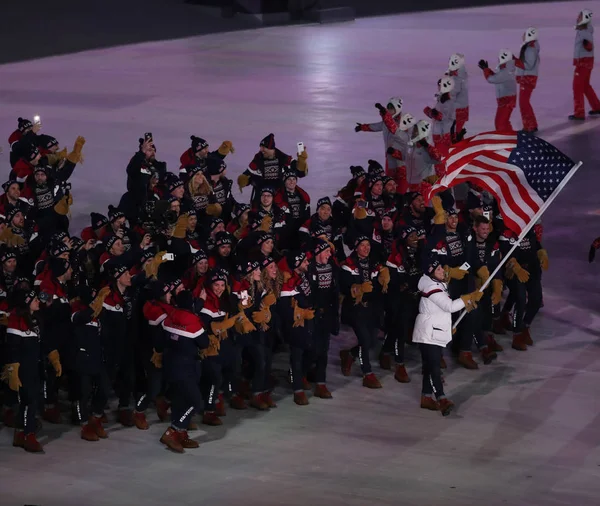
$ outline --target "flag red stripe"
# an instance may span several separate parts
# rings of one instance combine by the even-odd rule
[[[477,144],[468,146],[457,152],[450,152],[448,156],[445,158],[446,166],[446,172],[449,173],[455,170],[459,170],[464,165],[470,162],[474,158],[483,154],[491,153],[501,149],[508,150],[513,150],[516,146],[516,142],[504,141],[498,142],[482,141],[480,145],[482,149],[477,149],[470,151],[472,148],[477,146]],[[464,152],[464,156],[460,154]]]

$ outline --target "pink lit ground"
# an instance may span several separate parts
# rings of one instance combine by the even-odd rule
[[[543,136],[584,165],[544,219],[551,269],[545,276],[545,306],[532,328],[536,345],[523,354],[510,349],[509,338],[500,338],[506,349],[498,361],[475,372],[449,366],[447,392],[459,407],[448,419],[419,409],[420,366],[412,349],[408,366],[414,382],[400,386],[389,373],[382,374],[383,390],[370,392],[361,387],[358,375],[346,379],[339,374],[338,349],[354,341],[346,331],[332,345],[329,375],[333,401],[311,400],[309,407],[295,407],[286,388],[278,388],[279,408],[268,414],[227,414],[224,427],[195,433],[202,447],[183,456],[170,454],[157,441],[165,427],[153,417],[149,432],[111,426],[110,440],[91,444],[81,441],[75,427],[44,427],[45,456],[33,456],[10,447],[11,431],[0,429],[0,503],[4,506],[32,503],[46,506],[217,503],[228,505],[365,505],[369,504],[446,505],[598,505],[600,470],[600,402],[597,395],[600,376],[598,264],[587,265],[587,248],[600,228],[596,201],[599,123],[568,124],[566,118],[571,112],[573,22],[580,7],[600,11],[600,1],[482,8],[365,19],[340,25],[280,27],[115,48],[2,66],[0,129],[7,138],[18,116],[40,114],[48,131],[69,145],[79,133],[87,138],[86,161],[74,174],[74,231],[87,225],[88,213],[117,203],[125,182],[125,167],[144,131],[153,131],[160,155],[174,171],[191,134],[203,136],[215,147],[224,139],[232,139],[237,152],[228,159],[230,177],[237,177],[256,151],[259,140],[272,130],[281,149],[292,153],[298,140],[308,145],[310,174],[301,184],[314,198],[334,194],[349,176],[348,166],[383,156],[379,134],[354,134],[355,121],[377,121],[374,103],[398,94],[404,98],[405,110],[416,116],[432,102],[436,84],[452,51],[465,52],[471,79],[471,120],[467,126],[472,133],[493,128],[494,88],[486,83],[475,63],[482,57],[493,63],[499,49],[507,47],[517,52],[522,31],[527,25],[539,26],[542,50],[541,78],[533,99]],[[7,156],[3,154],[2,173],[8,174]]]

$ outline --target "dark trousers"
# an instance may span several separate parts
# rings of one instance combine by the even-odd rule
[[[370,350],[376,340],[379,326],[373,311],[359,311],[352,319],[351,325],[359,344],[351,349],[351,353],[353,357],[358,359],[362,371],[364,375],[372,373],[372,369],[370,361]]]
[[[97,374],[79,374],[80,388],[80,397],[76,403],[76,412],[80,423],[85,423],[88,421],[90,414],[99,417],[103,415],[110,391],[110,383],[107,371],[103,370]]]
[[[437,399],[445,397],[441,375],[441,360],[443,348],[436,345],[420,343],[419,345],[421,353],[423,374],[422,391],[422,395],[427,396],[435,395]]]
[[[171,424],[175,429],[182,430],[188,430],[191,418],[195,412],[200,413],[204,410],[204,399],[199,385],[200,371],[200,363],[198,363],[198,370],[196,375],[191,375],[188,377],[182,378],[171,383],[169,389],[172,393],[171,398]]]
[[[389,354],[393,353],[396,364],[404,364],[405,345],[407,338],[411,334],[418,311],[418,301],[409,295],[405,297],[398,297],[393,299],[394,303],[387,308],[385,319],[386,335],[382,350],[383,353]]]
[[[316,319],[315,320],[315,326],[313,336],[314,342],[313,353],[315,368],[315,382],[322,384],[326,383],[326,371],[328,363],[328,355],[330,344],[330,330],[332,327],[331,317],[326,313],[322,313],[319,311]]]
[[[25,434],[35,433],[36,425],[36,416],[38,409],[38,404],[40,396],[40,378],[37,364],[26,368],[22,364],[18,375],[22,385],[18,392],[19,410],[17,422],[17,426],[24,429]]]
[[[301,347],[292,345],[290,348],[291,381],[294,392],[298,392],[303,390],[303,379],[306,375],[309,366],[312,362],[313,355],[311,350]]]
[[[453,338],[452,347],[455,352],[470,352],[478,324],[478,319],[474,311],[467,313],[457,328]],[[452,280],[449,284],[449,296],[453,300],[469,292],[468,278],[466,277],[462,280]],[[457,312],[452,315],[453,323],[457,319],[462,312]]]
[[[525,327],[530,326],[541,306],[542,300],[542,293],[541,278],[532,273],[527,283],[522,283],[517,280],[516,276],[509,282],[511,293],[514,297],[513,326],[515,332],[519,332],[523,331]]]
[[[494,314],[494,308],[491,301],[491,290],[487,288],[482,298],[478,303],[478,308],[470,312],[472,326],[473,336],[476,346],[481,349],[487,346],[487,334],[491,331]]]
[[[200,391],[204,402],[204,411],[211,412],[215,410],[215,404],[218,397],[219,389],[223,382],[221,364],[218,357],[208,357],[202,361],[201,366]],[[170,393],[172,391],[171,399],[177,395],[175,392],[175,388],[169,388]]]
[[[155,399],[162,390],[163,378],[162,369],[157,369],[149,360],[146,366],[146,390],[138,399],[136,403],[135,410],[138,412],[145,412],[150,402]]]
[[[239,381],[242,375],[242,355],[248,360],[249,366],[246,371],[250,374],[252,393],[257,394],[261,393],[265,390],[266,378],[265,374],[266,360],[266,348],[257,335],[250,335],[248,339],[236,346],[236,370],[232,389],[233,393],[239,393],[240,389]]]

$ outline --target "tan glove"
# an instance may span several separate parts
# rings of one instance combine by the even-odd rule
[[[223,338],[223,339],[227,337],[227,331],[232,328],[235,324],[237,320],[237,316],[232,316],[234,317],[227,318],[221,321],[215,321],[211,322],[211,328],[216,337]]]
[[[159,269],[160,265],[167,260],[163,260],[163,256],[167,253],[165,251],[161,251],[155,255],[152,259],[146,262],[143,267],[145,273],[148,278],[152,278],[156,279]]]
[[[369,281],[358,284],[351,285],[351,294],[354,299],[354,305],[358,305],[358,304],[362,303],[362,299],[365,293],[371,293],[373,290],[372,283]]]
[[[103,308],[103,304],[106,298],[110,292],[110,287],[106,286],[99,291],[94,299],[90,304],[90,308],[92,308],[94,312],[93,314],[93,318],[97,318]]]
[[[235,328],[238,333],[242,334],[246,334],[252,332],[256,330],[256,328],[248,318],[242,310],[236,317]]]
[[[379,272],[378,279],[378,281],[382,288],[382,291],[384,294],[388,292],[388,287],[391,279],[389,269],[386,267],[382,267]]]
[[[491,299],[492,303],[494,306],[500,303],[501,301],[502,292],[503,284],[502,280],[498,279],[495,279],[491,281],[492,287],[492,292]]]
[[[222,207],[220,204],[216,203],[214,204],[209,204],[206,208],[206,214],[210,216],[217,217],[219,217],[222,213]]]
[[[270,311],[269,306],[263,306],[261,303],[261,309],[252,313],[252,320],[257,324],[265,324],[270,322],[272,316]]]
[[[297,299],[292,299],[293,315],[293,327],[304,327],[304,309],[300,308],[296,300]]]
[[[510,273],[507,277],[512,280],[513,275],[516,275],[519,282],[526,283],[529,279],[530,275],[528,271],[521,267],[519,263],[512,257],[507,263],[507,268]]]
[[[438,176],[436,175],[432,175],[423,179],[423,181],[428,183],[432,185],[436,183],[438,179]]]
[[[153,353],[151,358],[150,361],[157,369],[161,369],[162,368],[162,364],[163,354],[158,352],[153,348]]]
[[[55,153],[49,153],[46,157],[47,159],[49,164],[53,166],[58,164],[61,161],[67,158],[68,153],[66,147],[62,149],[64,150],[58,151]]]
[[[445,224],[446,218],[445,212],[443,208],[441,198],[436,195],[431,199],[433,208],[435,212],[435,217],[434,215],[433,221],[435,225]]]
[[[548,270],[549,266],[549,261],[548,257],[547,252],[545,249],[541,249],[537,251],[537,256],[540,263],[541,267],[544,271]]]
[[[489,270],[487,266],[483,266],[478,269],[478,270],[476,274],[477,277],[480,281],[482,286],[489,279],[490,275]]]
[[[356,205],[354,209],[354,218],[358,220],[360,220],[364,219],[368,216],[367,209],[362,207],[358,207],[358,205]]]
[[[483,297],[483,292],[475,291],[468,294],[463,295],[459,298],[461,298],[465,304],[465,309],[469,312],[477,308],[477,302]]]
[[[303,316],[304,320],[310,320],[314,319],[315,315],[315,311],[314,309],[310,309],[306,308],[308,309],[303,309]]]
[[[276,296],[271,292],[264,296],[261,302],[261,309],[264,305],[264,307],[271,307],[276,301]]]
[[[450,267],[446,265],[445,267],[444,265],[444,270],[446,277],[447,280],[453,279],[457,280],[461,280],[468,274],[468,270],[463,270],[457,267]]]
[[[225,156],[227,156],[230,152],[235,154],[235,150],[233,146],[231,141],[227,140],[223,141],[217,151],[220,155]]]
[[[65,216],[69,214],[70,207],[73,202],[73,198],[71,193],[62,197],[56,205],[55,203],[54,210],[58,215]]]
[[[12,247],[16,247],[21,246],[25,244],[25,240],[20,236],[15,234],[10,227],[6,227],[0,235],[0,242],[4,242],[7,246]]]
[[[82,150],[83,146],[86,141],[84,137],[78,136],[75,142],[74,147],[71,153],[65,158],[72,163],[76,164],[83,161]]]
[[[1,315],[0,316],[0,326],[7,326],[8,324],[8,315],[4,314],[3,314]]]
[[[325,234],[322,234],[317,237],[325,241],[329,246],[332,252],[332,254],[335,253],[336,249],[335,246],[328,238]]]
[[[5,365],[2,371],[0,379],[8,384],[10,389],[18,393],[20,387],[22,387],[22,384],[19,378],[19,371],[20,363],[10,363]]]
[[[266,232],[270,232],[271,230],[272,225],[273,221],[271,217],[268,215],[262,219],[261,224],[259,228],[259,230]]]
[[[250,178],[249,176],[245,174],[241,174],[237,179],[238,186],[240,190],[240,192],[242,192],[244,188],[250,185]]]
[[[207,357],[211,357],[218,356],[220,348],[220,339],[214,335],[209,334],[209,344],[207,348],[200,350],[199,354],[202,359]]]
[[[307,160],[307,152],[305,147],[305,150],[297,156],[297,170],[301,172],[305,175],[307,175],[308,171]]]
[[[60,377],[62,374],[62,367],[59,354],[57,350],[53,350],[48,354],[48,358],[56,373],[56,377]]]
[[[175,227],[174,231],[172,235],[173,238],[185,239],[187,233],[187,229],[189,218],[188,213],[184,213],[179,216],[177,221]]]

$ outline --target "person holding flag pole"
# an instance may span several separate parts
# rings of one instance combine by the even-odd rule
[[[581,161],[576,163],[553,146],[542,139],[526,132],[505,133],[497,132],[485,132],[467,139],[452,147],[446,159],[447,173],[425,195],[427,201],[436,193],[468,181],[472,182],[487,190],[496,198],[506,226],[517,236],[511,247],[479,290],[483,292],[508,261],[529,232],[582,165]],[[454,323],[453,328],[457,327],[467,312],[465,310]],[[547,265],[547,254],[543,262]]]

